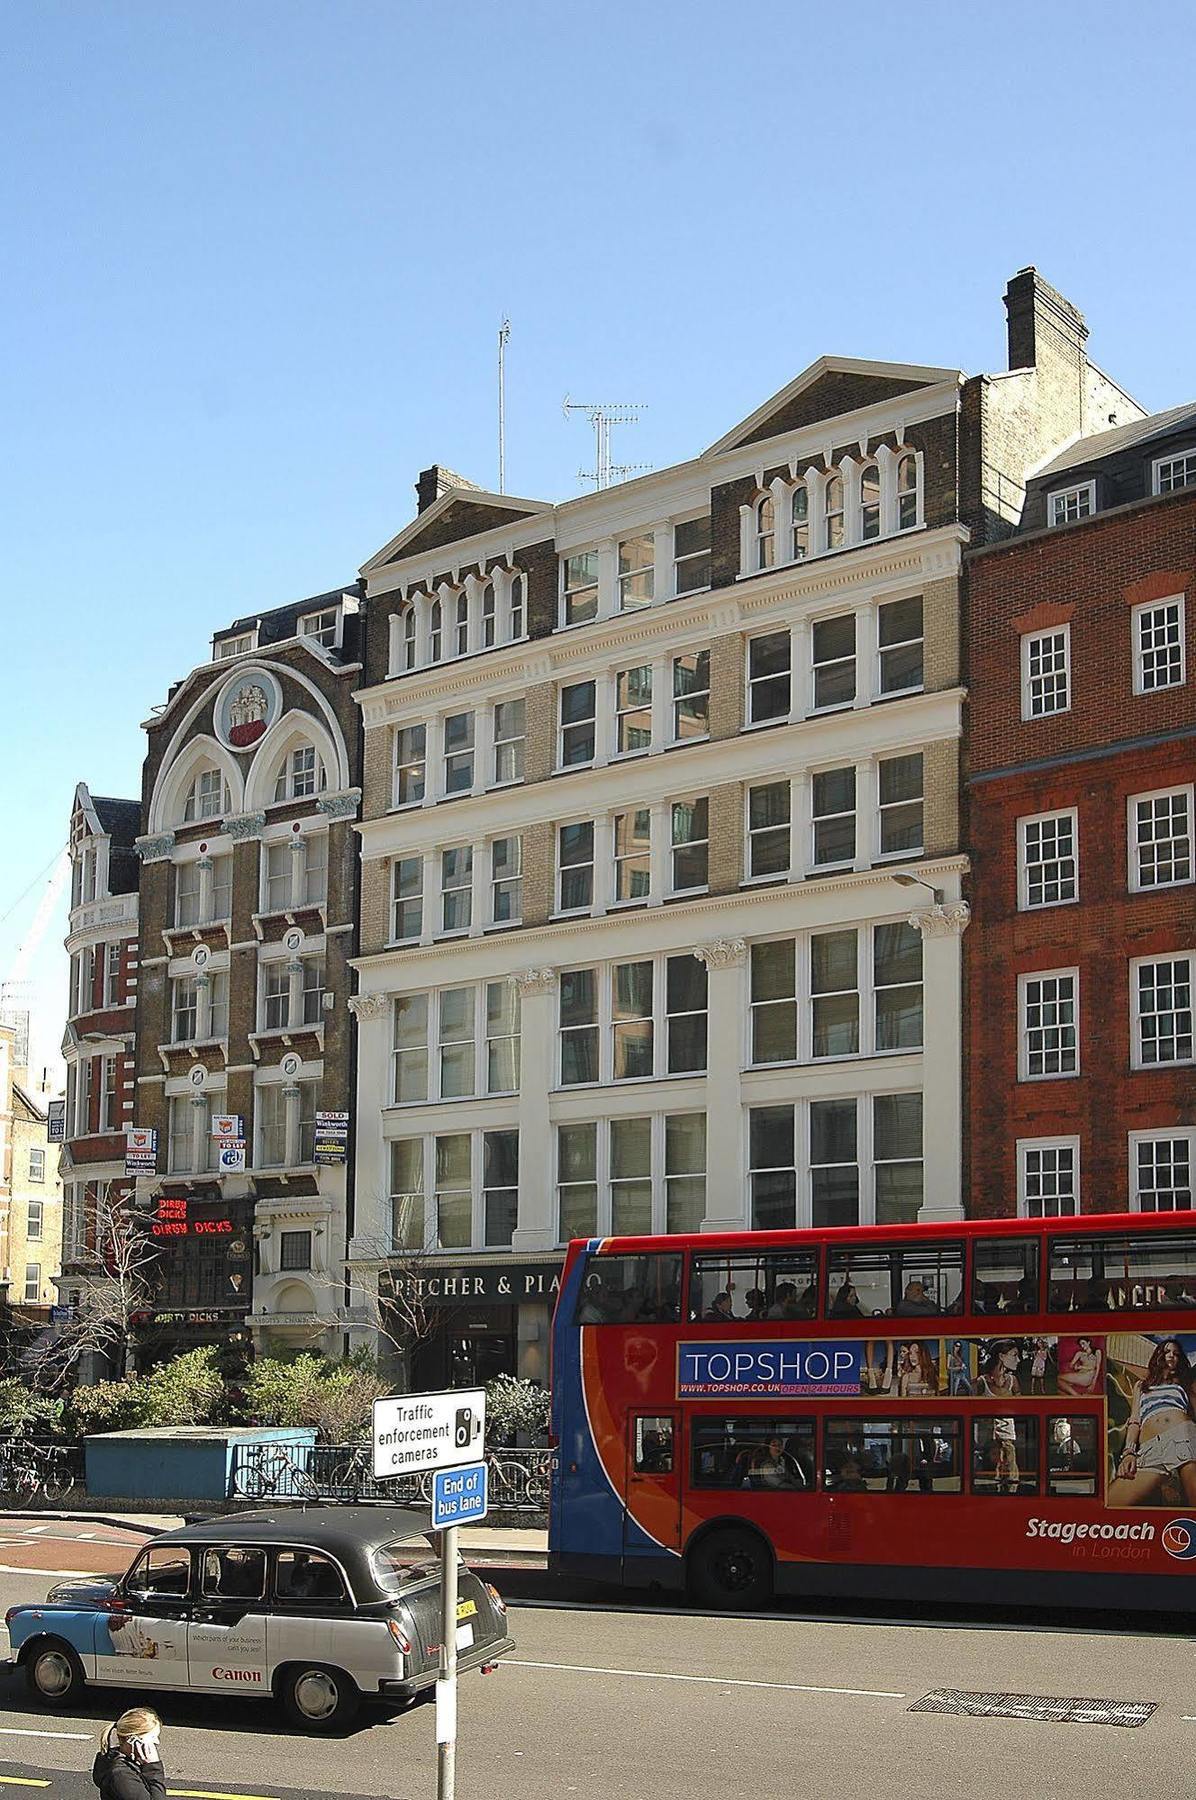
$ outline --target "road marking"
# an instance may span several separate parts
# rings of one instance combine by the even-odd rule
[[[28,1575],[89,1579],[94,1578],[103,1580],[110,1578],[93,1570],[65,1569],[49,1569],[38,1566],[0,1564],[0,1573],[17,1573]]]
[[[89,1740],[92,1734],[88,1733],[73,1733],[41,1730],[28,1728],[22,1728],[0,1727],[0,1735],[19,1735],[33,1737],[68,1740]]]
[[[28,1787],[45,1788],[50,1786],[49,1780],[6,1776],[0,1775],[0,1783],[7,1785],[16,1785]]]
[[[741,1678],[718,1677],[576,1665],[566,1665],[506,1658],[507,1666],[523,1667],[560,1672],[570,1672],[726,1686],[738,1686],[758,1689],[839,1695],[855,1697],[906,1698],[906,1693],[887,1690],[862,1690],[853,1688],[760,1681]]]
[[[274,1797],[241,1794],[207,1790],[183,1790],[166,1788],[166,1794],[176,1800],[274,1800]]]

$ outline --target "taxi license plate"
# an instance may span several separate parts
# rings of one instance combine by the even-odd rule
[[[456,1629],[456,1649],[461,1650],[471,1647],[473,1643],[473,1625],[468,1623],[458,1625]]]
[[[476,1616],[477,1612],[477,1606],[475,1600],[469,1599],[458,1603],[456,1614],[458,1622]]]

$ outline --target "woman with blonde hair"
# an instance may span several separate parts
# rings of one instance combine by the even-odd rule
[[[91,1774],[103,1800],[166,1800],[165,1771],[160,1755],[161,1720],[151,1708],[135,1707],[125,1711],[103,1734]]]

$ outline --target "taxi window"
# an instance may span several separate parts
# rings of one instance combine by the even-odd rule
[[[264,1549],[245,1547],[222,1547],[204,1552],[202,1571],[202,1593],[205,1598],[226,1599],[262,1599],[265,1590],[266,1554]]]
[[[186,1597],[190,1584],[190,1554],[186,1548],[161,1546],[148,1548],[134,1565],[127,1578],[125,1585],[129,1592],[144,1596]]]
[[[419,1547],[426,1544],[429,1550],[437,1550],[436,1541],[420,1537],[392,1542],[373,1551],[371,1561],[374,1574],[380,1587],[387,1592],[398,1594],[413,1580],[426,1576],[433,1570],[427,1557],[418,1555]]]
[[[274,1593],[279,1604],[301,1605],[308,1600],[325,1604],[345,1601],[345,1584],[336,1565],[325,1556],[303,1549],[281,1550],[276,1557]]]

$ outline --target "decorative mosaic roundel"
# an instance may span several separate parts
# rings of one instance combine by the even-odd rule
[[[241,752],[251,750],[282,713],[282,693],[277,679],[265,669],[251,667],[238,671],[221,690],[214,707],[214,725],[217,738],[231,749]]]

